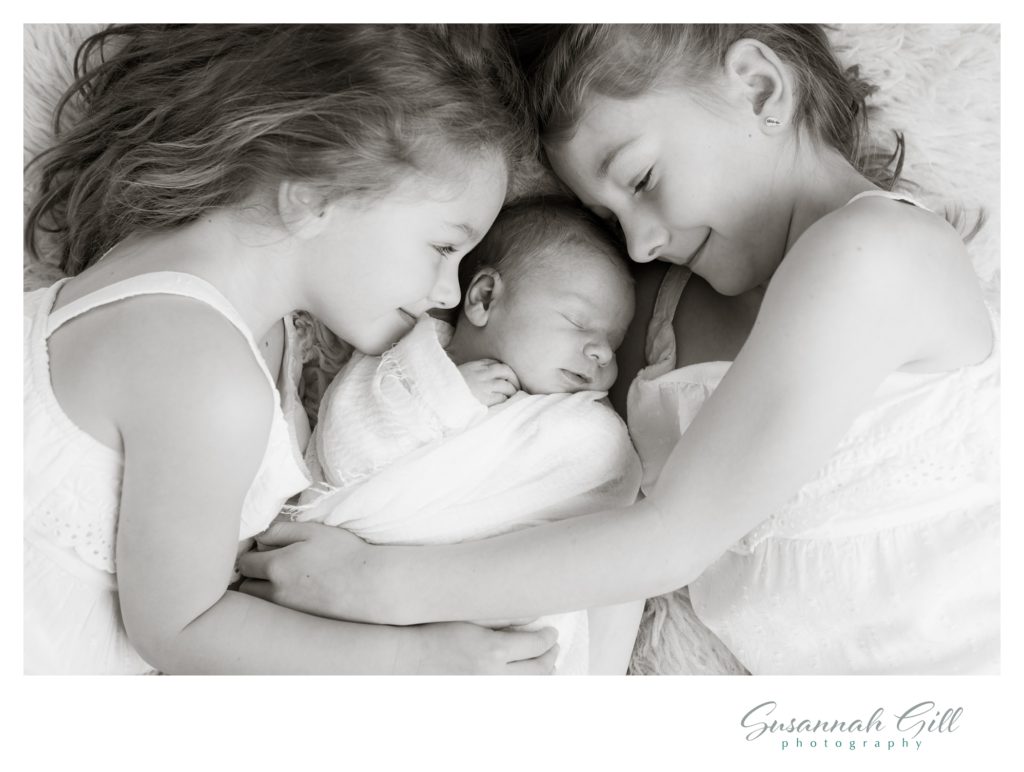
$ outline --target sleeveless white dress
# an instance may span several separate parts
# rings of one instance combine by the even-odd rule
[[[999,668],[999,351],[997,310],[990,306],[995,342],[991,354],[979,364],[936,374],[891,373],[824,465],[781,509],[751,531],[688,586],[695,613],[753,674],[918,674],[997,673]],[[663,280],[647,335],[647,366],[639,373],[628,395],[628,425],[644,466],[643,491],[651,490],[670,451],[728,370],[730,362],[707,362],[677,368],[673,316],[690,271],[673,265]],[[872,191],[868,193],[915,203],[900,194]]]
[[[58,292],[67,279],[24,295],[24,458],[25,480],[24,531],[24,669],[26,673],[63,674],[107,673],[124,674],[153,672],[128,641],[121,619],[117,591],[115,543],[124,456],[106,446],[76,426],[61,409],[51,387],[47,339],[59,326],[94,308],[134,296],[150,294],[171,294],[194,298],[217,310],[242,333],[273,390],[273,416],[264,458],[245,499],[241,515],[240,541],[265,530],[286,500],[310,484],[295,432],[295,425],[284,416],[302,414],[295,388],[301,363],[295,355],[294,330],[287,318],[282,393],[268,370],[255,341],[236,310],[212,285],[194,275],[175,272],[156,272],[133,277],[101,289],[51,312]]]

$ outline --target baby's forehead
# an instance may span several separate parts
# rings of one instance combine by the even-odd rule
[[[537,259],[524,262],[517,277],[512,277],[512,283],[521,288],[527,294],[542,293],[551,305],[561,308],[569,305],[594,307],[598,310],[604,310],[613,299],[631,297],[632,286],[627,267],[623,264],[616,264],[618,257],[583,245],[564,251],[552,250]]]
[[[611,280],[622,277],[628,279],[624,264],[618,265],[619,258],[609,245],[597,244],[587,240],[573,238],[558,240],[533,251],[531,255],[524,255],[516,269],[521,276],[566,279],[571,280],[585,275],[590,277]]]

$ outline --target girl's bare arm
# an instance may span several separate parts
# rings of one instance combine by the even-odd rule
[[[976,308],[978,297],[955,289],[964,285],[965,256],[956,234],[937,218],[917,212],[904,217],[898,206],[887,201],[882,223],[874,211],[866,223],[853,211],[808,230],[776,273],[750,336],[730,370],[670,456],[650,497],[629,509],[607,512],[472,544],[451,545],[429,552],[410,549],[375,555],[397,569],[379,574],[401,583],[409,571],[426,578],[414,592],[401,598],[394,587],[384,587],[384,596],[398,603],[398,617],[404,620],[447,618],[456,613],[526,615],[613,603],[659,594],[690,583],[729,546],[777,509],[823,465],[885,376],[910,362],[943,361],[952,339],[963,339],[963,321]],[[962,365],[981,358],[991,341],[983,341]]]
[[[808,230],[777,271],[750,336],[730,370],[670,456],[651,495],[639,504],[477,542],[435,547],[370,548],[314,530],[295,531],[296,543],[260,557],[257,571],[265,575],[270,567],[293,579],[298,555],[307,569],[304,580],[273,583],[263,593],[289,605],[306,603],[341,618],[407,623],[456,618],[528,617],[649,597],[686,585],[728,548],[779,507],[822,466],[886,375],[910,363],[943,369],[980,360],[991,344],[988,327],[965,325],[965,319],[979,319],[977,286],[957,235],[937,218],[918,212],[905,216],[894,202],[877,203],[864,222],[865,207],[849,207]]]
[[[242,337],[213,311],[190,300],[163,298],[148,301],[117,343],[122,365],[111,359],[111,387],[118,390],[116,421],[124,442],[125,466],[116,553],[121,608],[129,638],[148,662],[166,672],[211,673],[286,673],[503,672],[518,669],[542,672],[550,663],[535,659],[549,649],[553,636],[496,632],[462,624],[403,629],[345,623],[307,615],[226,589],[235,557],[242,503],[262,460],[270,425],[274,394]]]

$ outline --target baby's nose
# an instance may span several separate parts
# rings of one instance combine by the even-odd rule
[[[604,340],[590,342],[585,348],[585,355],[590,358],[595,360],[599,366],[605,366],[612,360],[614,353],[608,342]]]

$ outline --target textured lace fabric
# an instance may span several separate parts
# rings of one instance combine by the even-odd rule
[[[990,306],[995,342],[991,355],[976,365],[937,374],[892,373],[883,383],[827,461],[782,508],[751,531],[689,586],[696,613],[752,673],[945,673],[997,671],[999,658],[999,370],[998,313]],[[674,266],[665,276],[648,336],[648,364],[630,388],[629,427],[644,465],[644,489],[650,490],[671,450],[730,367],[728,362],[711,362],[676,368],[672,316],[690,272]]]
[[[298,446],[295,427],[285,419],[285,412],[301,412],[293,387],[285,389],[282,399],[250,334],[231,305],[212,286],[192,275],[166,272],[141,275],[108,287],[50,313],[60,288],[66,280],[24,295],[24,337],[25,597],[26,671],[31,672],[140,672],[144,666],[125,639],[116,600],[115,542],[123,465],[122,456],[77,427],[62,410],[53,393],[50,380],[47,338],[61,323],[99,305],[142,294],[175,294],[195,298],[216,308],[244,334],[274,390],[273,418],[265,456],[243,504],[239,535],[240,541],[264,530],[286,500],[309,484]],[[286,319],[285,384],[296,384],[298,363],[292,350],[290,329]]]
[[[329,490],[354,485],[373,476],[393,461],[433,441],[447,437],[486,415],[487,408],[473,396],[457,368],[444,351],[453,334],[451,326],[430,317],[423,317],[406,336],[378,358],[356,352],[328,388],[321,402],[316,430],[306,452],[306,461],[322,489]]]

